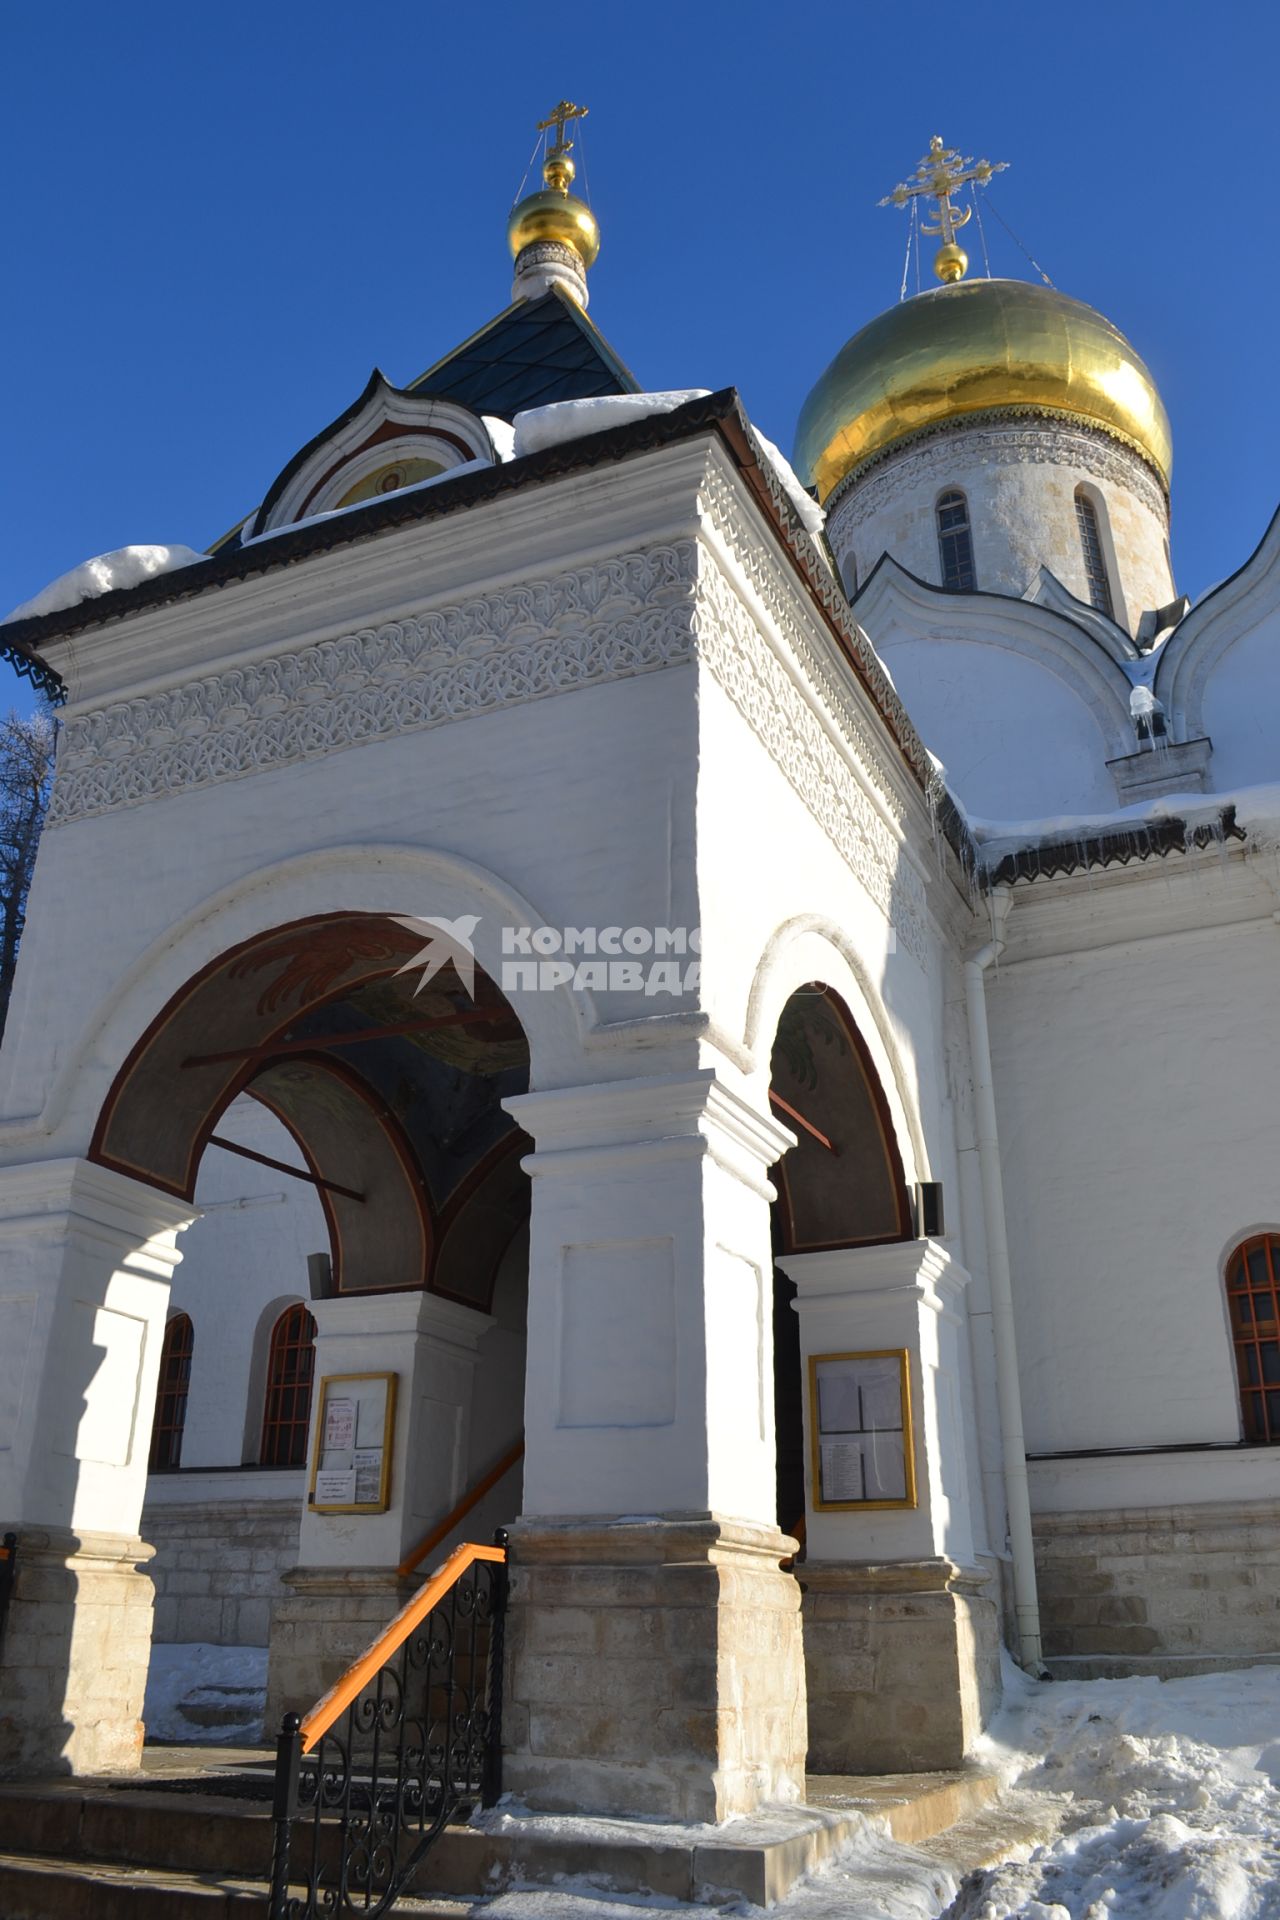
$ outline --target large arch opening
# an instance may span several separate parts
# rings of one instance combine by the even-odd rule
[[[157,1641],[175,1656],[195,1643],[260,1650],[264,1676],[270,1611],[296,1564],[311,1461],[262,1450],[272,1381],[270,1343],[291,1311],[300,1323],[321,1298],[380,1296],[418,1292],[441,1296],[440,1313],[472,1308],[476,1361],[470,1423],[442,1410],[439,1433],[427,1422],[413,1444],[440,1457],[423,1468],[406,1528],[423,1533],[520,1438],[522,1426],[530,1184],[519,1163],[531,1143],[501,1104],[529,1086],[529,1044],[519,1018],[492,979],[460,948],[424,980],[424,924],[380,914],[337,911],[287,923],[219,954],[175,993],[132,1048],[107,1094],[92,1140],[91,1158],[206,1209],[185,1236],[173,1303],[194,1322],[189,1419],[181,1458],[150,1476],[144,1527],[156,1546]],[[277,1551],[278,1591],[226,1592],[225,1549],[259,1516],[255,1551]],[[520,1467],[509,1471],[465,1529],[505,1523],[520,1511]],[[171,1737],[201,1738],[173,1700],[156,1716]],[[409,1420],[409,1374],[400,1381]]]
[[[888,1101],[869,1051],[843,998],[829,986],[815,981],[793,992],[781,1011],[771,1054],[770,1101],[778,1117],[796,1133],[797,1143],[772,1171],[777,1197],[772,1209],[774,1257],[908,1241],[915,1233],[911,1201]],[[778,1523],[784,1532],[805,1537],[804,1385],[794,1282],[775,1264],[773,1297]]]

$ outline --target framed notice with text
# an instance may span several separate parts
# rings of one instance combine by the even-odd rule
[[[809,1402],[813,1500],[814,1511],[915,1508],[916,1496],[908,1359],[906,1348],[817,1355],[809,1357]]]
[[[390,1466],[393,1440],[397,1376],[393,1373],[363,1373],[325,1376],[319,1382],[308,1502],[316,1512],[380,1514],[388,1509],[390,1496]]]

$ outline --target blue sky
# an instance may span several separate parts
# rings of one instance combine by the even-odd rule
[[[87,556],[130,542],[210,543],[253,506],[290,456],[358,393],[374,363],[402,384],[507,304],[510,273],[503,226],[542,116],[563,93],[589,104],[584,159],[604,245],[591,279],[593,317],[647,387],[738,385],[753,418],[786,449],[806,390],[846,337],[898,296],[907,221],[875,203],[912,169],[932,135],[1011,165],[991,189],[995,204],[1061,288],[1104,310],[1131,338],[1159,380],[1175,428],[1174,555],[1180,586],[1194,597],[1245,560],[1278,504],[1273,119],[1280,26],[1271,6],[974,0],[966,7],[649,1],[556,7],[263,0],[190,5],[52,1],[6,12],[3,27],[4,300],[0,329],[5,457],[0,470],[0,612]],[[1030,277],[1027,261],[988,219],[993,271]]]

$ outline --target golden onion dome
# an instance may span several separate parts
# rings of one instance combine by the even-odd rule
[[[1045,285],[995,279],[956,282],[911,298],[883,313],[851,338],[822,375],[804,403],[797,431],[794,465],[824,503],[841,482],[883,451],[906,438],[969,415],[999,412],[1062,416],[1105,431],[1141,454],[1168,487],[1172,462],[1171,432],[1163,403],[1149,370],[1120,331],[1098,311]]]
[[[520,200],[513,208],[508,219],[507,240],[514,260],[526,246],[552,242],[570,247],[579,255],[585,268],[593,265],[599,253],[600,235],[597,221],[587,204],[567,191],[576,171],[566,152],[552,151],[544,168],[545,188]]]

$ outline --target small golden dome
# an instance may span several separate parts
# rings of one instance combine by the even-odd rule
[[[911,298],[881,314],[848,341],[815,385],[802,407],[793,464],[824,502],[845,478],[901,439],[971,414],[1001,411],[1067,416],[1111,434],[1147,459],[1167,488],[1172,466],[1171,430],[1152,375],[1124,336],[1097,310],[1045,286],[1010,280],[961,281]]]
[[[587,205],[567,190],[575,175],[574,164],[567,154],[552,152],[544,168],[545,189],[525,197],[514,206],[508,219],[507,239],[514,260],[526,246],[553,241],[570,247],[578,254],[585,268],[592,266],[599,254],[600,238],[598,223]]]

